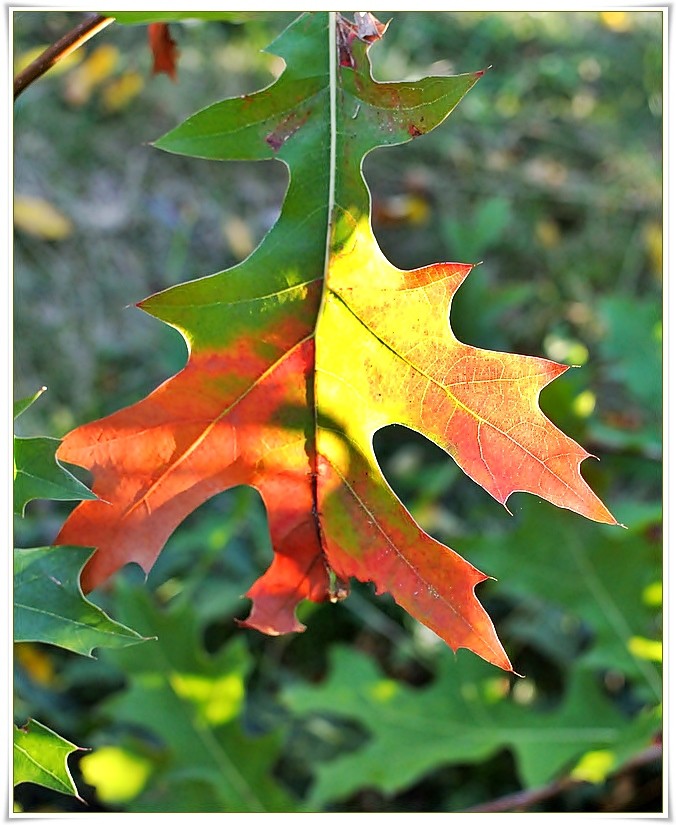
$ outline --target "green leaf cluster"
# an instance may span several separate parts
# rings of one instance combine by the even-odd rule
[[[144,641],[138,633],[112,619],[84,597],[79,585],[79,574],[92,549],[60,547],[15,548],[14,555],[13,600],[14,606],[13,626],[15,643],[36,642],[55,646],[89,657],[95,647],[122,646]],[[48,438],[14,438],[14,482],[15,512],[23,516],[27,503],[35,499],[70,500],[95,498],[94,494],[61,465],[54,456],[59,440]],[[14,727],[14,785],[29,781],[66,794],[78,796],[67,762],[67,757],[79,748],[34,719],[28,719],[26,726]],[[15,419],[35,402],[45,390],[41,390],[33,396],[14,402]]]
[[[345,717],[358,723],[368,735],[368,741],[354,753],[344,754],[317,766],[308,805],[316,809],[351,797],[359,789],[376,788],[387,796],[402,791],[439,765],[479,763],[506,749],[513,754],[519,779],[524,788],[538,788],[568,774],[582,780],[601,782],[631,754],[649,746],[660,727],[661,668],[659,620],[661,563],[658,548],[638,529],[619,532],[591,524],[581,531],[566,512],[556,511],[546,514],[551,530],[543,531],[539,504],[527,499],[518,516],[518,526],[509,536],[503,531],[462,541],[469,557],[498,575],[502,598],[506,593],[512,604],[501,629],[518,651],[518,645],[531,654],[514,663],[527,676],[511,681],[474,658],[441,651],[434,658],[435,678],[429,687],[415,689],[386,676],[369,657],[342,647],[333,649],[327,678],[320,685],[290,686],[283,696],[290,710],[309,724],[318,717],[335,726]],[[538,674],[537,657],[566,674],[563,686],[556,693]],[[629,686],[643,710],[628,710],[607,688],[614,680]],[[515,555],[528,551],[528,564],[514,565]]]
[[[124,619],[157,640],[141,647],[106,653],[105,659],[122,670],[129,686],[109,699],[100,708],[105,717],[126,733],[114,747],[145,761],[148,775],[135,798],[125,800],[127,810],[135,812],[169,811],[232,812],[263,812],[295,810],[290,796],[270,774],[281,752],[281,732],[254,736],[248,733],[243,719],[247,692],[246,680],[254,663],[241,637],[224,646],[214,655],[208,655],[200,645],[200,624],[190,603],[163,610],[145,589],[120,586],[117,595]],[[111,800],[111,783],[118,781],[108,762],[101,762],[95,753],[82,759],[81,766],[86,780],[97,788],[100,798]]]

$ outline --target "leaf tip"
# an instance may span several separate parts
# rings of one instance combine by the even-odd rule
[[[478,80],[482,77],[489,71],[493,68],[491,64],[484,69],[474,72],[474,77]]]

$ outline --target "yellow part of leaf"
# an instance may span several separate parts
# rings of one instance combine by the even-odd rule
[[[373,699],[378,702],[385,703],[391,701],[398,692],[398,686],[396,681],[389,679],[381,679],[371,687],[369,691]]]
[[[223,724],[231,720],[239,713],[244,697],[245,692],[242,677],[237,674],[227,674],[222,677],[214,679],[193,674],[172,673],[170,677],[170,683],[175,693],[183,699],[195,705],[198,711],[199,721],[207,727]]]
[[[98,797],[104,804],[123,804],[135,798],[143,789],[153,770],[152,762],[142,757],[118,747],[105,747],[83,757],[80,762],[80,768],[85,781],[96,788]]]
[[[14,226],[18,229],[39,238],[47,240],[62,240],[70,236],[73,231],[73,225],[69,218],[62,213],[47,201],[39,197],[23,195],[16,195],[14,199]]]
[[[605,750],[600,750],[596,751],[590,751],[585,754],[572,771],[570,777],[575,780],[593,783],[599,783],[604,781],[613,768],[615,763],[615,756],[611,751]]]

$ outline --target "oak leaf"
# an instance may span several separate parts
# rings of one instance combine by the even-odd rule
[[[152,70],[154,74],[164,73],[170,76],[172,80],[176,81],[178,54],[179,54],[176,42],[172,38],[170,33],[168,24],[152,22],[148,26],[148,38],[149,44],[153,57],[153,65]]]
[[[124,564],[134,561],[148,572],[174,528],[205,500],[237,484],[256,487],[266,506],[274,555],[271,565],[246,594],[254,604],[245,625],[272,634],[303,630],[294,612],[298,602],[345,598],[351,577],[372,582],[455,649],[465,647],[506,670],[512,667],[473,588],[488,577],[421,529],[389,487],[377,463],[372,441],[376,430],[395,422],[420,432],[446,450],[465,472],[503,504],[514,490],[527,491],[600,522],[616,522],[583,480],[578,467],[589,454],[548,421],[537,406],[540,390],[567,368],[543,359],[477,349],[456,340],[449,326],[449,304],[472,266],[456,263],[437,264],[410,271],[397,270],[380,252],[370,225],[370,195],[360,171],[364,156],[376,147],[404,143],[438,126],[483,73],[396,83],[373,81],[367,50],[385,29],[373,18],[359,14],[353,24],[332,13],[304,13],[275,41],[274,50],[287,64],[279,80],[260,92],[219,102],[195,114],[155,144],[164,150],[216,160],[281,160],[290,170],[289,186],[278,222],[251,256],[232,269],[154,294],[138,306],[182,332],[190,351],[186,366],[142,401],[65,436],[58,457],[91,469],[98,501],[82,503],[69,517],[56,542],[97,547],[82,576],[85,590],[98,586]]]
[[[367,734],[356,749],[325,761],[315,760],[308,766],[315,776],[307,801],[308,810],[321,810],[354,796],[359,789],[374,789],[390,797],[421,782],[425,776],[446,766],[484,763],[499,752],[511,751],[515,772],[524,788],[538,789],[572,772],[572,778],[591,778],[582,773],[584,755],[603,753],[605,769],[618,768],[630,755],[648,746],[660,724],[658,708],[629,718],[609,699],[596,671],[578,666],[569,669],[560,701],[551,706],[543,702],[521,703],[510,689],[510,680],[497,678],[494,671],[478,660],[440,655],[435,662],[435,680],[429,685],[415,688],[384,675],[372,659],[359,650],[332,645],[327,676],[318,683],[288,685],[281,699],[294,716],[308,719],[319,716],[325,724],[339,725],[343,719],[349,719]]]
[[[73,797],[80,799],[68,765],[68,755],[81,749],[34,719],[29,719],[25,726],[19,727],[15,725],[13,731],[13,786],[26,782],[34,783]]]

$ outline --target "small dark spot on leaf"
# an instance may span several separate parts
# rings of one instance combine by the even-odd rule
[[[268,143],[274,151],[278,151],[284,142],[279,135],[274,132],[271,133],[266,136],[266,143]]]

